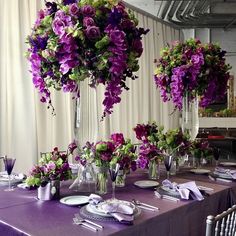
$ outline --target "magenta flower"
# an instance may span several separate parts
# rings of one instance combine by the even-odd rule
[[[74,3],[70,5],[69,11],[72,16],[77,16],[79,12],[79,8],[77,4],[75,3]]]
[[[95,23],[94,22],[93,18],[89,17],[85,17],[83,20],[83,26],[87,27],[90,26],[94,26]]]
[[[111,138],[113,142],[114,142],[116,146],[119,145],[120,145],[124,144],[125,140],[124,141],[124,137],[122,133],[115,133],[111,135]]]

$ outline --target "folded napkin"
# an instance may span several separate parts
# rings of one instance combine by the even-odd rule
[[[176,191],[177,192],[179,192],[181,199],[185,199],[186,200],[190,199],[190,197],[195,200],[199,200],[200,201],[204,199],[204,198],[198,188],[195,182],[196,181],[192,181],[181,184],[178,184],[174,182],[173,183],[167,179],[163,181],[162,184],[165,187],[167,187]]]
[[[236,179],[236,170],[221,168],[223,167],[216,167],[214,173],[217,174],[222,174],[229,175],[227,176],[234,178],[232,179]]]
[[[109,214],[111,215],[121,223],[130,224],[132,224],[134,219],[134,215],[133,217],[134,212],[133,208],[127,205],[121,203],[119,200],[115,201],[104,201],[100,196],[95,194],[91,194],[89,197],[89,203],[93,205],[97,205],[102,202],[104,203],[101,206],[102,211],[104,211],[104,213]]]

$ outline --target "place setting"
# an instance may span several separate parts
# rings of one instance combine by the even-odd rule
[[[205,191],[212,191],[212,189],[202,186],[197,186],[195,182],[196,181],[190,181],[185,183],[179,184],[175,182],[171,182],[170,180],[166,179],[161,183],[163,184],[154,191],[155,196],[161,199],[164,199],[172,201],[177,202],[181,200],[196,200],[200,201],[204,199],[204,195],[207,195]]]
[[[215,181],[230,182],[235,181],[236,179],[236,171],[235,169],[231,169],[222,167],[216,167],[214,171],[209,176],[209,178]]]

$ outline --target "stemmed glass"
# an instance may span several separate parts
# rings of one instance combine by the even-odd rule
[[[7,191],[12,191],[15,189],[11,188],[11,175],[16,159],[4,157],[3,161],[4,159],[5,170],[7,171],[8,177],[8,188],[4,190]]]
[[[116,185],[115,183],[116,179],[120,166],[117,162],[114,166],[114,164],[112,165],[110,165],[109,171],[111,180],[112,182],[112,199],[116,199],[115,196],[115,185]]]
[[[220,149],[216,147],[214,147],[213,150],[213,155],[216,162],[216,166],[218,166],[218,162],[220,155]]]
[[[170,171],[172,163],[172,155],[166,155],[164,159],[164,162],[167,173],[167,179],[169,179],[170,175]]]

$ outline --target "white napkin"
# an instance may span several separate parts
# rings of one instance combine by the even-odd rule
[[[195,182],[196,181],[192,181],[181,184],[178,184],[174,182],[173,183],[167,179],[163,181],[162,184],[164,186],[177,191],[178,192],[179,192],[181,199],[189,200],[190,198],[190,197],[195,200],[199,200],[200,201],[204,199],[204,198],[198,188]]]
[[[236,179],[236,170],[221,168],[223,167],[216,167],[214,173],[217,174],[222,174],[229,175],[227,176],[234,178],[232,179]]]
[[[101,207],[104,212],[111,215],[119,221],[120,223],[131,224],[133,223],[134,217],[133,215],[134,213],[133,209],[129,206],[118,202],[104,202]],[[91,194],[89,197],[89,203],[95,205],[96,205],[101,202],[103,202],[103,200],[101,196],[95,194]]]

